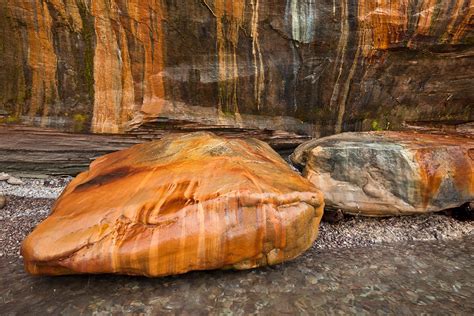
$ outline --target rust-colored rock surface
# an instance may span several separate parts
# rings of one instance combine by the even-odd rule
[[[92,163],[89,171],[79,175],[70,183],[56,203],[50,216],[23,241],[22,248],[26,269],[29,273],[52,275],[83,273],[116,273],[137,275],[156,276],[184,273],[191,270],[227,268],[244,269],[279,263],[294,258],[310,247],[316,237],[324,206],[322,194],[305,179],[295,172],[266,144],[255,139],[241,140],[221,138],[209,133],[195,133],[182,136],[168,136],[162,140],[140,145],[101,157]]]
[[[473,100],[474,36],[472,20],[474,5],[472,0],[379,0],[321,0],[193,0],[171,1],[143,0],[40,0],[22,1],[0,0],[0,111],[8,113],[4,121],[26,123],[83,132],[114,133],[141,129],[146,123],[160,129],[160,119],[236,128],[278,129],[314,136],[352,130],[369,130],[374,122],[383,128],[399,126],[403,121],[441,121],[462,122],[474,120]]]
[[[291,157],[292,161],[304,167],[304,175],[324,194],[326,205],[332,208],[339,208],[348,213],[374,216],[411,214],[433,212],[456,207],[474,200],[474,138],[466,137],[408,132],[367,132],[365,133],[345,133],[310,141],[298,147]]]

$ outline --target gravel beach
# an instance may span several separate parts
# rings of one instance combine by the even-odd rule
[[[414,241],[453,240],[474,234],[474,221],[462,221],[443,213],[400,217],[374,218],[347,216],[337,223],[321,222],[319,237],[312,247],[318,250],[372,246],[378,244]],[[45,179],[36,179],[22,178],[24,185],[10,185],[4,181],[0,181],[0,191],[7,196],[6,206],[0,210],[0,257],[18,257],[20,244],[24,237],[40,222],[48,215],[56,199],[65,187],[73,179],[69,177],[50,177]]]

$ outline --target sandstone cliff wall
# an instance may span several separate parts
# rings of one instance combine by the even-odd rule
[[[192,121],[205,125],[223,125],[231,127],[282,129],[314,135],[373,128],[394,128],[404,121],[468,121],[474,119],[474,33],[473,29],[474,1],[470,0],[233,0],[34,0],[24,1],[0,0],[0,111],[4,121],[58,127],[69,130],[111,133],[140,129],[164,118],[174,122]]]

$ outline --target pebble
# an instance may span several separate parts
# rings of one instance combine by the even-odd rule
[[[14,257],[18,258],[20,255],[20,248],[21,242],[32,229],[49,214],[49,212],[54,202],[52,199],[36,199],[12,196],[7,196],[8,200],[7,204],[0,212],[0,251],[7,257]]]
[[[352,216],[346,215],[343,220],[336,223],[322,222],[320,226],[318,239],[313,247],[317,249],[330,249],[360,247],[364,247],[371,246],[375,244],[417,241],[452,240],[463,238],[470,235],[474,235],[474,221],[467,221],[459,220],[452,216],[448,216],[442,213],[380,218],[372,217]]]
[[[15,185],[24,185],[24,183],[21,179],[13,177],[14,176],[10,176],[7,181],[8,184]]]
[[[10,177],[11,176],[6,173],[2,172],[0,174],[0,181],[5,181],[9,179]]]
[[[6,198],[1,192],[0,194],[0,209],[2,209],[6,204]]]
[[[0,192],[3,192],[4,195],[11,196],[34,198],[39,198],[56,199],[61,193],[67,184],[71,181],[72,177],[50,177],[47,179],[38,179],[22,178],[23,185],[12,185],[4,181],[0,181]]]

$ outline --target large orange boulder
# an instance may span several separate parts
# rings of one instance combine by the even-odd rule
[[[428,134],[411,132],[361,132],[357,133],[344,133],[310,141],[298,147],[291,157],[292,161],[304,167],[304,175],[319,189],[324,193],[326,206],[343,210],[348,213],[375,216],[413,214],[439,211],[460,206],[474,200],[474,139],[466,136]]]
[[[31,274],[57,275],[83,273],[115,273],[135,275],[160,276],[183,273],[193,270],[228,268],[243,269],[275,264],[294,258],[309,248],[316,238],[324,204],[322,194],[305,179],[291,169],[280,156],[266,144],[255,139],[241,140],[221,138],[209,133],[195,133],[182,136],[170,136],[161,140],[139,145],[101,157],[91,164],[89,171],[80,174],[69,184],[56,203],[52,212],[23,242],[22,248],[26,269]]]

